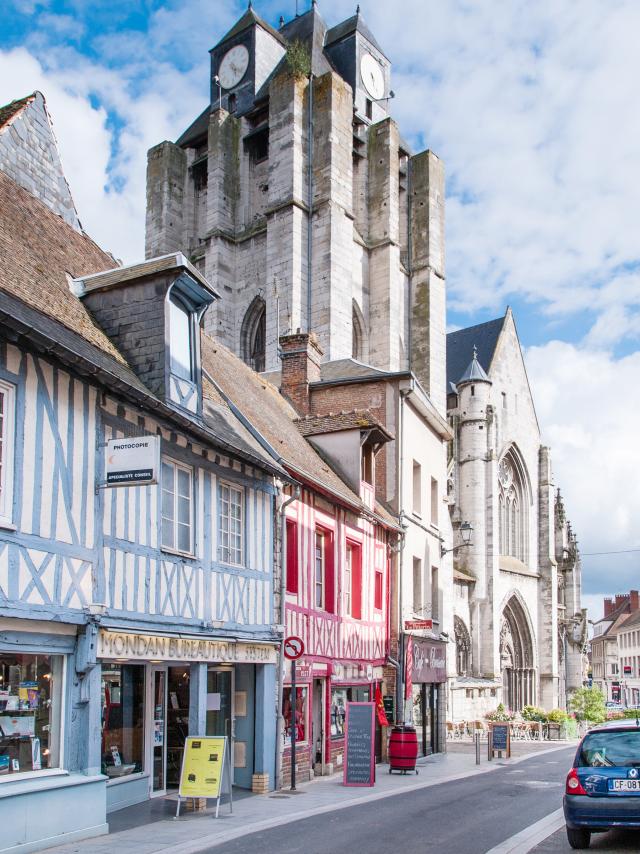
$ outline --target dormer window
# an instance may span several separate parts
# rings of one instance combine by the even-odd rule
[[[176,295],[172,294],[169,301],[170,327],[170,361],[171,373],[186,380],[193,381],[193,354],[192,313],[183,301]]]

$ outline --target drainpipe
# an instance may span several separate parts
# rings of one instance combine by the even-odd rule
[[[407,307],[408,321],[408,339],[407,343],[408,361],[408,371],[413,371],[413,322],[412,305],[413,293],[412,236],[412,157],[407,152],[407,261],[408,283],[408,303]]]
[[[307,169],[308,213],[307,236],[307,261],[308,265],[307,276],[307,332],[311,332],[311,321],[312,315],[311,308],[312,286],[312,224],[313,202],[313,74],[311,70],[309,74],[309,87],[308,136],[308,165]]]
[[[280,649],[277,690],[276,726],[275,766],[275,779],[274,784],[276,792],[281,788],[282,766],[282,753],[281,749],[282,733],[282,704],[284,673],[284,642],[286,630],[285,621],[286,573],[286,521],[285,510],[288,505],[300,497],[300,485],[295,485],[293,494],[282,503],[278,511],[280,515],[281,535],[280,603],[279,624],[285,627],[281,641]]]
[[[396,684],[397,709],[401,712],[400,723],[404,722],[404,645],[403,622],[403,578],[405,534],[403,531],[399,545],[398,560],[398,637],[400,645],[399,654],[399,678]],[[400,391],[399,440],[398,499],[400,524],[404,527],[403,523],[404,515],[403,507],[404,503],[403,492],[404,440],[404,406],[406,396],[410,393],[409,389]]]

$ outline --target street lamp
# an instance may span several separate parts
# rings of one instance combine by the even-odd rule
[[[444,548],[441,544],[441,557],[444,557],[448,553],[457,551],[459,548],[471,546],[472,542],[473,527],[467,520],[460,525],[460,533],[463,541],[458,545],[448,549]]]

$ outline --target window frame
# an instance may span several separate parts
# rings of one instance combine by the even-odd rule
[[[245,530],[246,508],[246,494],[244,486],[232,481],[218,480],[217,497],[218,502],[217,513],[217,554],[218,562],[227,566],[246,567],[246,541]],[[240,520],[239,530],[240,534],[240,560],[237,562],[231,559],[231,546],[227,545],[228,559],[224,559],[222,552],[222,536],[224,532],[222,526],[222,489],[227,489],[231,492],[239,492]],[[233,516],[229,514],[226,518],[229,524]],[[231,532],[228,526],[226,533],[230,538]],[[231,509],[231,500],[228,505]]]
[[[186,299],[180,293],[173,290],[168,295],[169,309],[169,370],[172,375],[182,380],[195,384],[196,380],[196,370],[197,354],[195,351],[195,325],[194,318],[195,312]],[[173,319],[172,306],[186,315],[188,327],[189,372],[187,376],[182,372],[174,369],[174,324]]]
[[[170,553],[191,557],[195,557],[195,497],[195,471],[193,467],[163,454],[161,461],[160,488],[161,492],[159,505],[160,519],[160,550]],[[179,548],[178,529],[178,508],[177,504],[179,496],[177,488],[177,473],[180,470],[189,474],[190,494],[190,516],[189,523],[190,539],[188,552]],[[163,514],[163,499],[165,490],[164,483],[164,464],[173,467],[173,509],[174,515],[172,520],[173,526],[173,546],[164,543],[163,530],[164,520],[169,518]]]
[[[14,495],[14,474],[16,435],[16,386],[0,378],[0,392],[4,397],[2,409],[0,428],[0,526],[13,527]]]

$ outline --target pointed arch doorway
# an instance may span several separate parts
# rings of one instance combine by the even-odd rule
[[[536,680],[534,646],[529,620],[524,606],[515,594],[508,601],[503,611],[500,633],[500,656],[503,690],[503,704],[512,711],[519,711],[526,705],[536,705]]]

